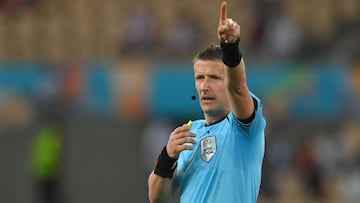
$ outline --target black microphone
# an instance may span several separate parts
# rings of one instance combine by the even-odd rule
[[[191,97],[191,100],[196,100],[196,90],[194,90]]]

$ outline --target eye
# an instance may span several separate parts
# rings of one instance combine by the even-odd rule
[[[216,80],[220,80],[221,78],[219,76],[215,75],[211,75],[210,78]]]
[[[199,80],[205,79],[204,78],[204,76],[203,75],[199,75],[194,78],[198,81]]]

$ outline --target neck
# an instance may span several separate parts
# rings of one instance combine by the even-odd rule
[[[225,113],[215,116],[213,116],[206,114],[204,115],[207,127],[208,126],[214,124],[222,120],[227,116],[229,112],[225,112]]]

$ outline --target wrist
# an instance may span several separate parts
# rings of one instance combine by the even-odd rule
[[[224,41],[225,40],[220,40],[220,45],[222,52],[222,59],[225,65],[226,65],[231,68],[235,67],[240,64],[242,58],[242,54],[239,47],[240,39],[241,38],[237,38],[233,43],[229,43]]]
[[[232,39],[228,39],[226,41],[224,38],[220,38],[220,43],[230,44],[237,43],[238,43],[239,40],[240,42],[240,37],[236,37]]]
[[[169,151],[167,147],[167,146],[166,144],[165,148],[164,148],[166,153],[164,154],[167,155],[168,158],[176,160],[178,159],[178,155],[174,154],[170,153],[172,152],[169,153]]]
[[[171,179],[173,176],[173,174],[177,166],[177,159],[171,158],[168,154],[165,146],[162,150],[156,161],[155,165],[154,174],[156,174],[160,176],[160,177],[167,178]]]

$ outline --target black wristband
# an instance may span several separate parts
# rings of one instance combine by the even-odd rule
[[[174,159],[168,156],[166,149],[166,146],[165,146],[158,157],[155,164],[154,174],[156,174],[160,176],[160,177],[172,179],[174,171],[176,169],[177,163],[177,159]]]
[[[238,37],[234,43],[226,43],[223,41],[220,42],[220,46],[222,51],[222,59],[224,64],[231,68],[236,67],[240,63],[242,58],[242,54],[239,48],[240,37],[239,39]]]

